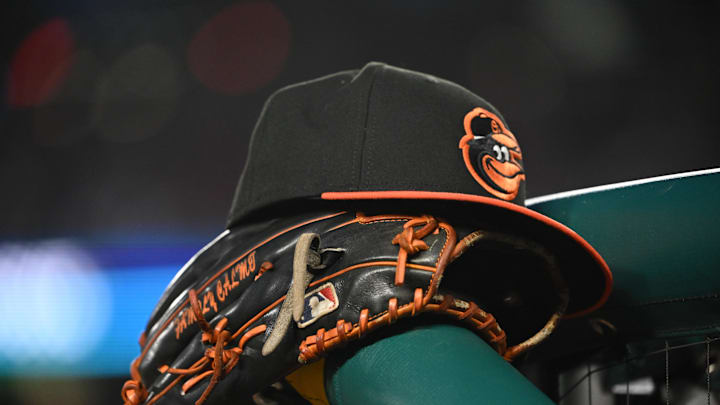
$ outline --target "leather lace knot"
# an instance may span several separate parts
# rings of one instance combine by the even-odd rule
[[[138,405],[147,398],[147,392],[142,385],[141,381],[129,380],[124,383],[121,392],[121,396],[125,405]]]
[[[139,357],[132,362],[130,371],[132,379],[125,382],[121,390],[121,397],[125,405],[138,405],[146,399],[148,395],[146,388],[142,385],[141,377],[139,371]]]
[[[213,329],[203,316],[201,306],[194,290],[189,290],[189,297],[191,308],[195,315],[198,324],[202,331],[201,340],[213,346],[206,349],[203,357],[188,368],[173,368],[166,366],[160,367],[159,371],[183,376],[194,375],[182,385],[182,391],[186,392],[203,379],[210,377],[209,383],[195,404],[200,405],[204,403],[211,392],[217,384],[221,380],[237,365],[244,346],[248,339],[265,331],[266,325],[261,325],[250,330],[242,337],[237,347],[225,348],[232,339],[231,333],[225,329],[228,322],[227,318],[222,318]]]
[[[416,254],[421,251],[428,250],[428,245],[421,239],[438,229],[438,223],[436,219],[430,216],[425,216],[413,219],[407,222],[403,226],[403,230],[393,238],[392,244],[399,245],[398,260],[395,278],[395,284],[400,285],[404,284],[405,270],[408,257]],[[414,226],[425,225],[416,231]]]

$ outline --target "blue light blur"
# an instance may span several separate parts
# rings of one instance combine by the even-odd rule
[[[174,275],[203,243],[126,243],[87,243],[65,239],[29,243],[0,243],[0,284],[5,292],[0,295],[0,315],[4,321],[0,333],[0,376],[116,376],[129,374],[129,363],[140,353],[138,338],[146,323],[155,304]]]
[[[110,323],[100,343],[85,361],[77,363],[73,368],[73,373],[90,374],[127,374],[129,370],[129,364],[140,352],[138,341],[139,335],[144,328],[152,310],[160,296],[171,279],[181,266],[171,265],[169,266],[133,267],[110,269],[106,273],[111,286],[112,308],[109,314]]]

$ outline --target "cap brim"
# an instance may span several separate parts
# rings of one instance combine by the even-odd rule
[[[599,253],[585,240],[570,228],[546,216],[525,207],[494,198],[460,193],[417,191],[358,191],[354,192],[327,192],[320,194],[323,200],[435,200],[454,201],[475,204],[497,212],[509,229],[522,229],[523,235],[538,241],[558,257],[561,271],[565,277],[570,290],[570,300],[566,318],[578,317],[589,313],[601,307],[607,300],[612,289],[613,279],[609,267]]]

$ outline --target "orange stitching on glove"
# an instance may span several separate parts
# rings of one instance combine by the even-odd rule
[[[341,319],[337,322],[336,326],[337,334],[338,334],[338,338],[340,341],[340,345],[344,345],[347,342],[348,338],[347,334],[351,329],[352,331],[352,324],[348,323]]]
[[[428,235],[437,229],[438,223],[436,219],[430,216],[422,216],[424,217],[411,219],[403,225],[403,230],[394,237],[391,244],[399,245],[398,262],[395,279],[395,284],[400,285],[404,284],[404,279],[406,264],[408,256],[412,256],[420,251],[429,249],[428,245],[421,239]],[[423,224],[425,225],[417,231],[412,227]]]
[[[339,337],[341,343],[344,343],[347,338],[347,337],[344,325],[345,325],[345,321],[341,319],[339,320],[338,320],[336,324],[336,328],[338,331],[338,339]]]
[[[294,225],[282,230],[258,243],[233,260],[228,264],[219,270],[199,287],[198,290],[203,290],[222,274],[247,256],[252,252],[278,237],[305,225],[335,217],[347,213],[344,211],[339,212],[311,219]],[[171,316],[149,337],[139,357],[140,361],[144,358],[150,348],[155,341],[175,318],[180,313],[185,309],[185,305],[190,300],[186,300],[186,302],[182,304],[174,310]]]
[[[459,320],[464,320],[469,317],[474,315],[476,310],[478,309],[478,307],[474,302],[470,302],[470,305],[468,309],[460,315]]]
[[[182,375],[189,375],[194,374],[202,370],[209,361],[205,356],[195,363],[190,367],[186,369],[182,369],[172,368],[166,365],[160,366],[157,370],[164,374],[165,372],[173,374]]]
[[[192,301],[188,298],[182,305],[175,309],[172,315],[153,333],[141,342],[142,350],[140,355],[131,366],[131,378],[121,392],[125,405],[134,405],[146,399],[148,394],[137,371],[138,364],[145,356],[152,345],[161,334],[176,317]],[[219,270],[202,285],[197,288],[200,292],[224,272],[253,251],[279,236],[305,225],[341,215],[345,213],[345,211],[319,217],[291,226],[260,242],[236,258],[230,263]],[[396,221],[409,221],[415,217],[407,216],[386,215],[371,217],[365,217],[362,213],[357,213],[356,218],[336,226],[332,230],[338,229],[353,223],[369,224],[373,222]],[[243,333],[247,327],[255,322],[269,310],[285,298],[281,298],[250,320],[233,334],[232,339]],[[182,379],[181,375],[154,396],[147,404],[152,404],[163,396]],[[433,272],[435,269],[424,266],[412,266]],[[365,320],[362,324],[365,331],[369,315],[365,312]],[[352,329],[352,325],[347,322],[347,328]],[[434,275],[433,280],[437,279],[438,275]],[[352,266],[347,271],[356,267]],[[424,300],[429,300],[429,295]],[[172,370],[168,366],[166,370]],[[435,290],[431,287],[430,292]],[[248,330],[247,334],[253,332]],[[266,267],[266,271],[270,269]]]
[[[411,316],[415,316],[415,314],[420,312],[422,310],[423,304],[423,296],[422,289],[420,288],[416,288],[414,292],[414,296],[413,303],[412,312]]]
[[[395,322],[398,318],[398,314],[397,307],[398,301],[396,297],[394,297],[389,300],[388,305],[388,324],[391,324]]]
[[[266,261],[262,263],[258,272],[254,279],[255,280],[256,280],[262,276],[266,271],[270,270],[274,267],[272,263],[268,261]]]
[[[416,289],[412,302],[398,309],[396,297],[388,301],[388,310],[384,313],[377,314],[370,317],[368,307],[362,310],[357,324],[353,326],[347,335],[347,339],[355,339],[378,327],[380,323],[392,323],[400,317],[407,316],[413,316],[421,312],[427,307],[436,291],[441,276],[450,259],[450,255],[456,242],[456,234],[452,227],[444,223],[440,223],[432,216],[427,215],[420,217],[409,217],[403,225],[403,230],[394,237],[392,244],[399,245],[398,259],[396,264],[395,285],[404,285],[405,270],[409,265],[406,258],[430,247],[421,239],[432,233],[438,233],[441,226],[446,233],[445,243],[436,262],[436,269],[424,297],[421,289]],[[312,361],[319,356],[317,349],[318,340],[317,336],[309,336],[300,344],[300,354],[298,358],[300,362]],[[341,343],[337,327],[324,333],[323,352]],[[397,217],[389,216],[377,216],[373,217],[362,217],[359,222],[364,224],[374,222],[397,221]],[[415,226],[422,226],[416,232]],[[449,301],[445,304],[448,306],[453,302]]]
[[[359,322],[353,325],[347,322],[343,323],[343,332],[338,331],[339,326],[330,330],[307,337],[299,346],[300,353],[298,360],[303,363],[314,361],[342,341],[359,338],[368,331],[374,330],[382,325],[403,317],[412,316],[423,311],[431,311],[446,314],[469,323],[480,333],[484,340],[490,344],[499,354],[504,356],[507,350],[506,335],[492,315],[479,308],[476,303],[457,300],[450,295],[432,297],[438,303],[431,303],[422,307],[420,311],[416,311],[414,301],[397,308],[397,298],[390,299],[388,305],[388,311],[377,315],[371,321],[367,320],[369,309],[362,309]],[[353,326],[349,332],[345,325]],[[340,339],[340,334],[347,337]]]
[[[197,294],[195,290],[191,289],[188,294],[192,311],[194,312],[197,322],[199,326],[203,332],[203,337],[206,333],[210,333],[212,336],[212,329],[208,322],[204,318],[199,300],[197,298]]]
[[[147,397],[147,393],[141,383],[133,380],[129,380],[124,383],[121,392],[121,396],[125,404],[130,405],[137,405],[141,403]]]
[[[193,377],[184,383],[182,387],[182,392],[184,393],[186,392],[193,386],[203,379],[210,375],[214,373],[214,370],[208,370],[204,372]]]
[[[121,390],[121,396],[125,405],[138,405],[148,397],[148,393],[143,385],[139,371],[139,363],[141,359],[138,356],[131,364],[131,380],[127,380],[124,384]]]
[[[325,338],[324,333],[325,335],[325,329],[321,328],[317,331],[316,336],[316,346],[318,355],[322,356],[325,352]]]
[[[366,308],[361,311],[359,318],[359,336],[363,336],[367,332],[368,326],[368,321],[369,309]]]
[[[426,309],[443,312],[449,315],[454,315],[460,320],[464,320],[470,323],[480,332],[485,340],[501,355],[506,356],[507,349],[506,335],[497,322],[493,315],[484,311],[473,302],[467,302],[468,309],[464,311],[459,311],[460,307],[452,308],[449,305],[456,306],[458,302],[450,295],[443,295],[441,304],[429,304]],[[442,296],[435,296],[434,299],[438,300]]]
[[[430,283],[423,299],[423,305],[427,305],[436,293],[443,273],[450,261],[452,252],[457,240],[457,236],[453,227],[445,223],[439,223],[439,227],[446,231],[446,240],[435,264],[436,270],[431,279]]]
[[[440,311],[447,311],[453,302],[453,297],[450,295],[445,295],[440,305]]]
[[[202,342],[214,345],[213,349],[207,349],[203,357],[187,369],[171,368],[166,365],[159,368],[159,371],[182,376],[197,374],[185,382],[182,387],[182,391],[186,392],[203,379],[210,376],[210,382],[195,404],[199,405],[203,404],[219,381],[236,366],[239,361],[239,356],[248,340],[266,330],[266,325],[259,325],[247,331],[240,340],[237,347],[225,349],[225,345],[232,340],[232,334],[225,328],[228,322],[227,318],[222,318],[213,329],[203,316],[201,307],[195,290],[190,289],[189,294],[191,307],[196,316],[198,325],[203,332],[201,338]],[[211,369],[198,374],[202,370],[209,364],[211,364]],[[163,390],[154,400],[158,398],[167,391]]]

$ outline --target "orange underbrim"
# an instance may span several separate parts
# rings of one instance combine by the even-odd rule
[[[565,319],[582,316],[592,312],[601,307],[607,300],[612,289],[613,279],[608,265],[599,253],[585,240],[570,228],[546,216],[522,206],[497,199],[488,197],[460,193],[417,191],[358,191],[356,192],[326,192],[321,194],[321,198],[325,200],[369,200],[402,199],[443,200],[469,202],[495,206],[515,212],[531,218],[555,229],[569,237],[591,256],[603,273],[605,281],[605,287],[601,296],[596,303],[589,307],[564,316]]]

